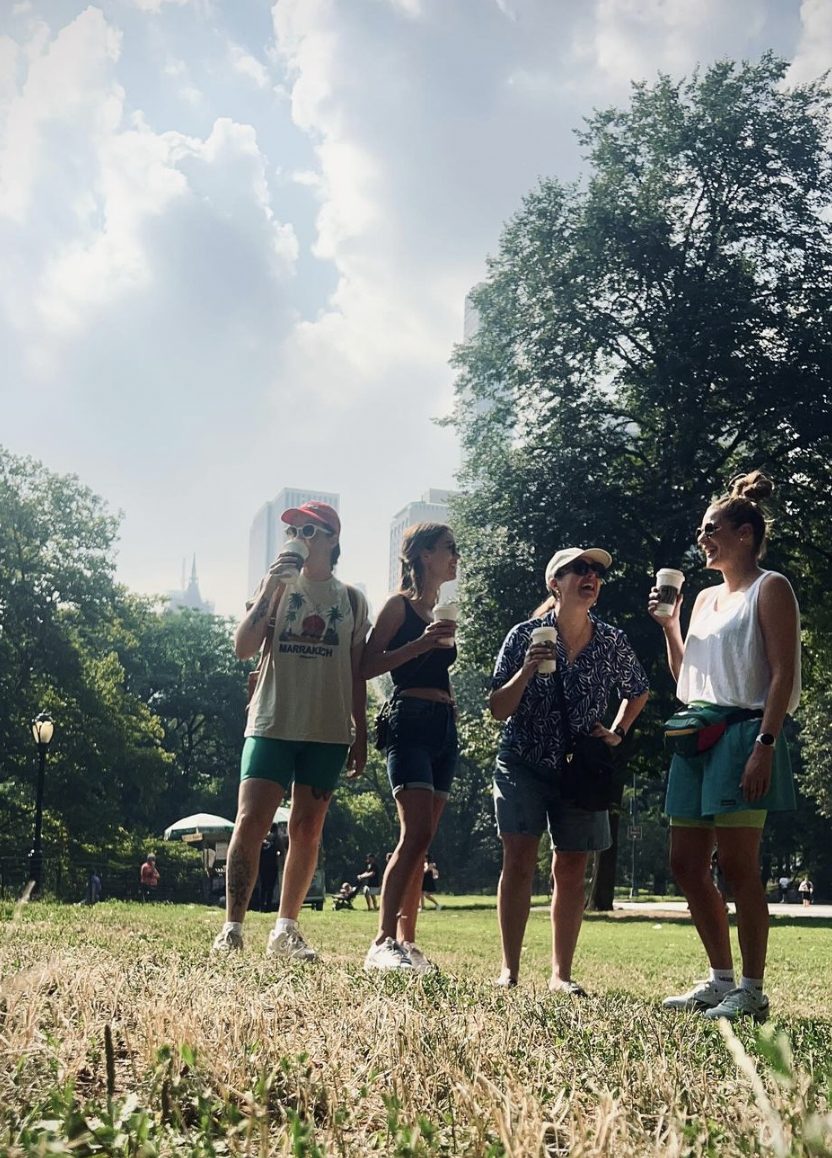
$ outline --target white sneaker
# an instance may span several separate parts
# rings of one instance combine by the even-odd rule
[[[364,970],[402,970],[413,971],[413,965],[405,948],[389,936],[380,944],[372,943],[365,958],[364,965]]]
[[[423,974],[429,972],[438,970],[437,968],[414,943],[408,942],[404,942],[403,947],[411,963],[411,967],[415,973]]]
[[[708,978],[696,983],[692,989],[683,994],[665,998],[662,1004],[663,1008],[673,1010],[702,1012],[711,1009],[719,1004],[729,991]]]
[[[242,934],[232,929],[223,929],[216,937],[213,942],[211,952],[214,953],[230,953],[236,951],[242,950],[244,945]]]
[[[757,994],[750,990],[741,988],[735,988],[724,995],[720,1002],[707,1010],[704,1014],[706,1018],[714,1020],[723,1017],[730,1021],[738,1020],[741,1016],[749,1016],[759,1023],[765,1022],[769,1015],[769,1000],[765,994]]]
[[[280,932],[273,928],[270,933],[266,951],[266,956],[276,956],[292,960],[312,962],[318,960],[318,952],[306,943],[298,928]]]
[[[560,994],[566,994],[574,997],[585,998],[589,995],[578,983],[571,979],[550,982],[549,986],[550,992]]]

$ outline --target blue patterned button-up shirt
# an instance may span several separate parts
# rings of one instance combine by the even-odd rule
[[[649,690],[649,681],[625,634],[590,615],[594,630],[591,640],[570,667],[560,636],[557,643],[557,662],[563,681],[571,731],[575,735],[589,735],[596,723],[603,722],[610,696],[615,691],[621,699],[634,699]],[[566,740],[561,718],[555,675],[537,672],[527,685],[517,709],[507,722],[501,745],[531,764],[557,771],[565,753]],[[522,666],[533,629],[542,626],[557,626],[554,610],[542,616],[516,625],[508,633],[497,658],[492,679],[492,689],[503,687]]]

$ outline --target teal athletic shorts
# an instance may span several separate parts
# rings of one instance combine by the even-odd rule
[[[263,737],[248,736],[245,740],[241,758],[240,781],[253,778],[269,780],[280,784],[287,790],[293,782],[328,792],[334,791],[345,766],[349,750],[349,745],[306,741],[293,741]]]
[[[731,813],[785,811],[794,810],[796,806],[794,782],[788,748],[783,735],[778,737],[774,753],[771,784],[766,794],[752,803],[744,799],[740,785],[742,775],[760,729],[761,719],[750,719],[730,726],[714,746],[703,753],[691,757],[673,756],[668,777],[665,813],[675,820],[701,820],[712,822],[713,818]]]

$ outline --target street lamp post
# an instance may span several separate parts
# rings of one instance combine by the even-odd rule
[[[33,846],[29,854],[28,877],[31,884],[31,896],[40,891],[42,879],[43,858],[42,847],[43,800],[44,788],[46,755],[54,734],[54,722],[47,712],[42,712],[30,722],[33,738],[38,748],[39,762],[36,798],[35,829]]]

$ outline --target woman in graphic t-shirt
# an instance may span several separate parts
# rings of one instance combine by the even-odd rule
[[[449,670],[458,655],[454,641],[455,623],[431,621],[441,585],[455,578],[459,554],[452,531],[443,524],[422,523],[407,529],[402,540],[400,589],[383,607],[366,647],[361,673],[365,680],[390,671],[395,691],[389,726],[387,769],[400,820],[400,839],[387,865],[382,885],[378,935],[367,952],[365,969],[414,969],[423,973],[432,966],[414,942],[422,889],[424,860],[450,792],[459,752]]]
[[[723,583],[703,589],[696,599],[686,640],[682,639],[679,618],[681,595],[669,620],[655,616],[659,593],[652,589],[648,609],[665,630],[669,666],[678,683],[677,694],[682,703],[706,703],[746,710],[752,717],[730,725],[715,746],[694,758],[672,757],[665,810],[671,819],[671,868],[683,890],[711,966],[711,975],[686,993],[665,999],[666,1008],[702,1011],[707,1018],[751,1016],[761,1022],[768,1016],[769,1002],[763,991],[769,917],[759,864],[760,842],[767,812],[794,809],[795,797],[789,754],[781,730],[786,714],[796,709],[800,695],[800,611],[787,578],[759,567],[766,545],[767,522],[758,503],[772,494],[772,482],[759,472],[734,478],[730,493],[709,506],[697,535],[708,569],[722,573]],[[713,844],[717,845],[719,862],[735,900],[743,971],[740,986],[736,988],[726,912],[709,873]]]

